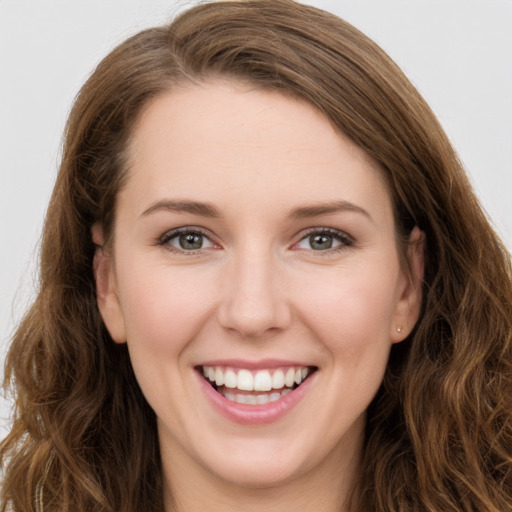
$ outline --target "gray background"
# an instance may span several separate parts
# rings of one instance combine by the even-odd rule
[[[61,136],[67,113],[78,89],[101,58],[118,43],[142,28],[164,22],[181,9],[196,3],[192,1],[121,0],[0,0],[0,354],[3,359],[10,334],[33,296],[37,273],[37,248],[45,211],[58,165]],[[308,3],[333,11],[355,25],[381,45],[402,68],[424,96],[437,114],[464,163],[482,203],[508,247],[512,248],[512,107],[512,0],[316,0]],[[6,428],[10,402],[0,400],[0,434]]]

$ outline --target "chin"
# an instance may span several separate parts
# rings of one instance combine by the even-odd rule
[[[302,466],[298,467],[294,464],[292,465],[284,461],[280,461],[276,465],[275,460],[265,462],[261,461],[256,462],[242,461],[233,463],[230,467],[217,468],[216,472],[219,478],[229,484],[246,489],[268,489],[276,487],[282,488],[285,485],[299,478],[307,472],[307,468]]]

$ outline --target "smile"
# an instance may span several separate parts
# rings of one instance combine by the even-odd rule
[[[256,405],[262,405],[279,400],[291,392],[303,383],[314,370],[314,368],[305,366],[255,370],[243,369],[236,369],[228,367],[203,365],[201,369],[204,377],[214,389],[228,400],[239,404]]]

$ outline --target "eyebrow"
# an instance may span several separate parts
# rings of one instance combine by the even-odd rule
[[[220,211],[213,205],[209,203],[187,200],[174,200],[167,199],[157,201],[147,208],[141,215],[143,217],[155,212],[163,210],[178,213],[188,213],[210,218],[218,218],[222,217]],[[303,206],[294,209],[288,216],[291,219],[303,219],[316,217],[345,211],[359,213],[372,220],[370,214],[364,209],[348,201],[342,200],[338,201],[334,201]]]
[[[169,200],[161,200],[154,203],[141,214],[141,216],[146,216],[160,210],[178,213],[188,213],[211,218],[217,218],[221,217],[220,211],[214,206],[212,204],[187,200]]]
[[[335,213],[348,211],[362,214],[370,220],[372,219],[368,211],[348,201],[341,200],[339,201],[335,201],[324,203],[314,204],[310,206],[305,206],[294,209],[290,214],[289,217],[293,219],[302,219],[320,216]]]

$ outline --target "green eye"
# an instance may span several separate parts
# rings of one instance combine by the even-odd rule
[[[295,248],[320,252],[341,249],[349,246],[353,244],[353,240],[346,234],[340,231],[327,228],[321,228],[316,230],[312,230],[301,239],[295,246]]]
[[[334,240],[332,235],[324,234],[313,234],[308,237],[308,241],[310,246],[313,250],[323,250],[332,249]]]
[[[162,246],[166,246],[171,251],[180,253],[192,252],[214,247],[215,245],[208,237],[207,235],[194,229],[182,228],[181,229],[175,230],[168,233],[161,238],[160,243]]]
[[[184,250],[197,250],[203,248],[203,235],[199,233],[185,233],[181,234],[175,238],[180,248]]]

